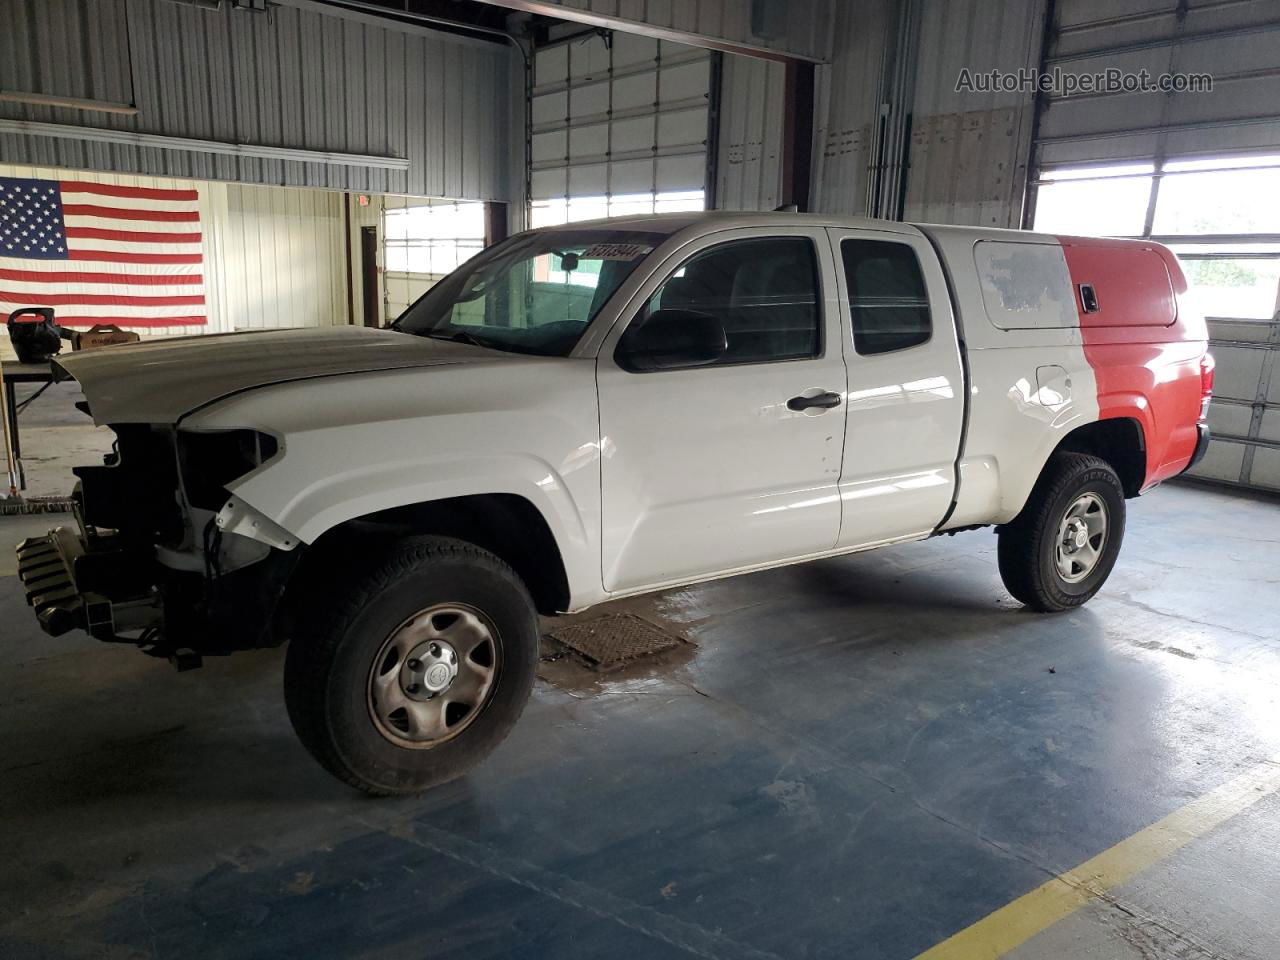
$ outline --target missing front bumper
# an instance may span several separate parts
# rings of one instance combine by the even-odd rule
[[[160,624],[161,610],[158,595],[152,594],[124,599],[114,599],[96,591],[82,589],[77,582],[76,568],[83,565],[87,556],[83,541],[70,528],[58,527],[45,536],[23,540],[17,547],[18,575],[25,588],[28,604],[32,606],[42,629],[51,636],[59,636],[73,629],[82,629],[98,639],[106,641],[132,640],[120,634],[142,630]]]

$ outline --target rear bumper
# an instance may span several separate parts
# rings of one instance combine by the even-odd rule
[[[73,629],[82,629],[101,640],[120,640],[122,632],[141,630],[160,622],[159,597],[145,596],[116,600],[95,591],[80,589],[75,572],[86,554],[83,540],[68,527],[58,527],[45,536],[24,540],[17,547],[18,575],[25,588],[28,604],[32,606],[42,629],[51,636],[59,636]]]
[[[1184,467],[1182,472],[1189,470],[1200,462],[1206,454],[1209,443],[1211,437],[1211,433],[1208,425],[1200,422],[1197,426],[1197,442],[1191,458],[1186,467]]]

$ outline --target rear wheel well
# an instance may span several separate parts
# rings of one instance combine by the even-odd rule
[[[1086,424],[1070,432],[1059,444],[1055,452],[1075,452],[1093,455],[1107,462],[1118,473],[1126,498],[1137,497],[1145,481],[1147,464],[1145,438],[1141,424],[1134,418],[1113,418]]]
[[[513,568],[526,585],[540,613],[551,614],[566,610],[569,604],[568,581],[560,551],[546,520],[531,502],[515,494],[487,494],[458,497],[401,506],[350,520],[331,528],[309,546],[296,579],[330,580],[337,570],[350,569],[371,544],[395,542],[408,535],[437,535],[465,541],[498,556]]]

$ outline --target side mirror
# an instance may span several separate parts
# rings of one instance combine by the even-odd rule
[[[635,372],[707,365],[718,361],[728,349],[726,333],[720,320],[711,315],[683,309],[664,309],[653,312],[637,326],[630,327],[620,341],[617,359],[625,369]]]

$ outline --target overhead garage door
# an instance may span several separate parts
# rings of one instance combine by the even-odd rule
[[[1192,472],[1200,476],[1263,489],[1280,489],[1280,374],[1273,374],[1280,354],[1280,22],[1275,3],[1252,0],[1058,0],[1046,68],[1077,76],[1117,67],[1121,89],[1069,94],[1057,90],[1041,104],[1033,159],[1037,173],[1028,224],[1050,232],[1150,237],[1176,250],[1193,287],[1193,303],[1207,315],[1218,369],[1211,418],[1215,438],[1204,461]],[[1144,76],[1173,89],[1129,89]]]
[[[538,48],[534,58],[534,86],[531,92],[531,195],[533,225],[675,209],[702,209],[705,193],[711,55],[703,49],[622,33],[598,33]]]

